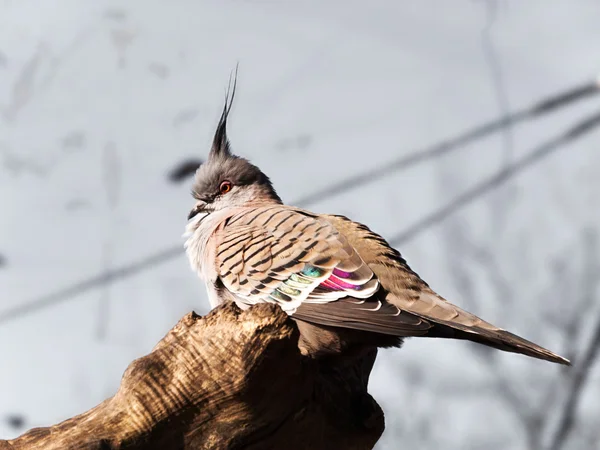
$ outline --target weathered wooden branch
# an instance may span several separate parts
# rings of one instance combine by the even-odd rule
[[[275,305],[261,304],[243,312],[230,303],[216,309],[203,318],[192,312],[185,316],[158,344],[150,354],[132,362],[125,372],[118,392],[91,410],[51,427],[33,429],[13,440],[0,441],[0,450],[29,450],[192,449],[325,449],[372,449],[384,429],[383,411],[367,392],[368,377],[375,359],[375,352],[349,362],[315,361],[299,354],[297,326]]]

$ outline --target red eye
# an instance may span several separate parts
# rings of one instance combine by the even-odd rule
[[[232,186],[231,182],[227,181],[223,181],[220,185],[220,192],[221,194],[225,194],[232,190]]]

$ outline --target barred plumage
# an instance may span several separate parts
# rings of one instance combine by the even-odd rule
[[[325,303],[349,296],[355,298],[369,298],[379,290],[379,282],[348,241],[327,221],[300,210],[281,205],[245,208],[231,216],[213,236],[216,248],[216,263],[217,273],[225,287],[243,303],[252,304],[264,301],[280,304],[286,312],[293,314],[302,303]]]

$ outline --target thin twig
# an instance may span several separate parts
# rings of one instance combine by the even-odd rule
[[[469,130],[457,136],[385,163],[372,169],[347,178],[300,198],[295,204],[302,206],[315,203],[366,184],[375,182],[386,176],[401,170],[405,170],[423,162],[438,158],[470,143],[523,121],[534,119],[575,102],[597,94],[600,87],[599,80],[595,80],[546,98],[530,107],[525,108],[512,114],[504,116]]]
[[[486,15],[486,23],[481,32],[481,43],[486,61],[490,70],[492,82],[496,97],[497,102],[501,115],[505,116],[509,115],[510,108],[503,75],[502,67],[497,54],[492,35],[492,27],[496,20],[498,6],[496,0],[485,1]],[[503,129],[502,133],[504,150],[504,163],[508,164],[511,160],[514,148],[514,140],[511,126]]]
[[[594,364],[599,355],[600,347],[600,310],[596,309],[596,321],[588,344],[580,358],[573,357],[575,364],[574,369],[565,373],[569,384],[565,402],[560,412],[557,426],[549,447],[550,450],[559,450],[563,447],[574,427],[576,422],[575,417],[579,402]],[[584,277],[581,283],[583,289],[581,304],[577,305],[577,312],[566,330],[566,338],[569,342],[569,353],[574,353],[576,343],[581,341],[581,334],[585,328],[583,324],[585,318],[589,317],[588,311],[596,298],[599,281],[599,266],[597,258],[597,237],[594,231],[587,230],[584,235]]]
[[[529,153],[490,177],[472,187],[448,204],[414,223],[401,233],[391,238],[389,242],[393,246],[399,246],[413,239],[425,230],[441,222],[449,216],[491,191],[497,188],[516,175],[588,132],[600,125],[600,113],[595,113],[569,129],[564,133],[548,141]]]
[[[557,430],[549,448],[551,450],[560,450],[573,430],[575,423],[575,417],[578,405],[590,374],[593,366],[598,356],[600,349],[600,314],[598,314],[597,323],[590,342],[581,358],[579,363],[575,365],[569,388],[567,394],[567,399],[564,406],[561,411]]]
[[[172,260],[178,257],[183,257],[181,246],[175,246],[154,254],[132,264],[116,269],[111,270],[86,279],[67,287],[36,299],[36,300],[24,303],[14,308],[4,311],[0,316],[0,324],[14,320],[47,307],[59,304],[71,298],[98,287],[137,274],[167,261]]]

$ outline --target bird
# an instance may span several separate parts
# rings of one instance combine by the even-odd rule
[[[401,347],[404,340],[411,337],[432,337],[466,340],[497,349],[569,366],[570,361],[534,343],[490,323],[451,303],[434,291],[408,264],[400,252],[367,226],[341,215],[321,214],[284,204],[267,175],[245,158],[233,154],[227,132],[227,122],[235,96],[237,78],[227,91],[224,105],[207,159],[196,171],[192,191],[195,202],[189,213],[184,235],[184,245],[191,267],[205,283],[211,308],[231,301],[244,310],[258,303],[275,303],[296,323],[300,334],[298,345],[302,354],[314,358],[337,355],[375,348]]]

